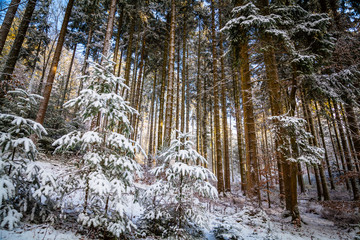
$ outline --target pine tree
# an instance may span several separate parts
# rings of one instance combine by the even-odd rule
[[[71,100],[64,105],[68,107],[79,106],[79,116],[84,123],[91,121],[100,115],[101,119],[100,124],[93,129],[82,131],[73,131],[55,141],[53,145],[58,145],[57,151],[77,148],[84,153],[80,168],[80,178],[70,178],[67,184],[68,194],[79,186],[73,183],[81,184],[85,193],[82,213],[78,217],[78,221],[84,226],[97,228],[118,237],[125,233],[130,234],[135,227],[130,218],[126,214],[125,209],[128,201],[127,194],[134,192],[134,183],[135,174],[141,174],[141,166],[134,160],[136,151],[142,151],[138,143],[131,140],[130,135],[133,130],[127,115],[138,114],[122,97],[115,93],[116,86],[123,88],[128,88],[124,83],[124,79],[113,75],[114,64],[109,57],[103,56],[102,64],[94,63],[92,72],[84,77],[90,84],[88,89],[84,89],[77,98]],[[119,125],[121,132],[112,131]]]
[[[191,137],[189,133],[185,134],[178,131],[178,137],[170,142],[170,146],[164,149],[162,153],[157,157],[161,160],[162,164],[150,171],[157,177],[157,181],[148,188],[143,196],[146,209],[143,218],[148,229],[153,232],[162,231],[162,237],[166,237],[177,236],[181,239],[188,239],[190,232],[201,226],[206,226],[206,221],[205,210],[200,203],[199,196],[215,199],[218,194],[216,188],[209,183],[209,180],[216,180],[215,174],[200,165],[206,163],[206,159],[203,157],[193,148],[194,144],[189,140]],[[166,227],[166,231],[162,230]]]
[[[30,217],[30,221],[35,219],[53,221],[55,216],[52,214],[54,203],[54,199],[56,195],[57,185],[52,174],[44,170],[36,161],[38,152],[34,143],[30,138],[31,133],[40,138],[47,132],[42,125],[30,119],[26,118],[36,105],[40,96],[34,94],[30,94],[23,90],[19,89],[7,92],[14,96],[13,102],[17,104],[11,108],[12,112],[0,114],[0,198],[0,215],[1,227],[6,227],[11,230],[18,225],[22,217]]]

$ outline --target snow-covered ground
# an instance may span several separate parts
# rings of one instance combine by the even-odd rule
[[[358,223],[352,224],[343,224],[329,219],[325,219],[320,215],[324,211],[323,207],[319,202],[306,200],[299,200],[299,207],[303,221],[302,227],[298,228],[290,223],[290,218],[282,218],[282,208],[275,204],[270,208],[264,205],[262,210],[250,207],[235,189],[233,194],[215,201],[206,203],[209,210],[207,214],[208,224],[208,229],[204,229],[204,237],[198,239],[207,239],[211,240],[218,239],[290,239],[360,239],[360,235]],[[53,226],[46,224],[39,225],[24,223],[21,226],[11,231],[5,230],[0,230],[0,239],[12,239],[21,240],[36,239],[40,240],[45,239],[67,240],[84,239],[89,239],[89,236],[85,236],[75,232],[76,226],[71,227],[72,230],[66,229],[62,226]],[[44,159],[41,165],[55,174],[58,175],[69,173],[71,169],[66,163],[48,159]],[[142,213],[142,208],[138,203],[130,204],[127,212],[135,219]],[[136,183],[139,188],[146,189],[147,185],[142,183]],[[81,201],[81,196],[74,197],[71,201]],[[359,211],[359,208],[354,208],[353,211]]]

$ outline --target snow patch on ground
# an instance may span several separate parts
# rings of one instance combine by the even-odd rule
[[[233,195],[210,202],[205,202],[204,206],[211,211],[207,213],[208,225],[208,229],[203,229],[204,235],[203,239],[213,240],[218,239],[247,239],[251,240],[256,239],[283,240],[318,239],[322,240],[333,239],[355,239],[355,237],[360,237],[358,227],[341,228],[334,222],[330,220],[322,218],[320,214],[323,208],[318,202],[305,199],[299,200],[299,208],[303,221],[307,224],[302,224],[301,228],[296,227],[290,223],[290,218],[282,218],[283,209],[278,204],[273,204],[272,208],[268,208],[263,206],[263,210],[249,207],[250,204],[246,202],[245,198],[241,196],[240,192],[234,191]],[[0,230],[0,240],[14,239],[18,240],[39,239],[73,240],[84,239],[84,236],[75,233],[69,230],[57,230],[49,225],[24,224],[12,231]],[[41,163],[42,167],[52,172],[57,176],[65,175],[71,173],[75,168],[70,166],[65,163],[49,159],[44,159]],[[127,201],[126,212],[135,223],[143,212],[143,207],[138,202],[134,202],[134,195],[126,195]],[[83,194],[79,193],[71,195],[64,201],[73,203],[75,206],[83,201]],[[149,186],[141,182],[137,182],[136,185],[140,192],[146,190]],[[146,239],[153,239],[149,237]]]
[[[83,239],[81,236],[69,231],[57,230],[51,226],[47,225],[24,225],[23,227],[17,228],[12,231],[8,231],[6,230],[0,229],[0,240],[12,240],[14,239],[19,240],[31,240],[29,239],[38,240],[76,240]]]

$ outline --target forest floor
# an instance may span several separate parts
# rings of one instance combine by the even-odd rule
[[[232,193],[215,201],[207,202],[206,205],[209,211],[206,217],[208,220],[208,229],[203,229],[204,237],[195,239],[206,239],[210,240],[221,239],[311,239],[360,239],[360,202],[355,202],[351,201],[348,193],[343,185],[338,185],[337,190],[332,190],[331,195],[333,200],[325,202],[316,201],[316,192],[309,187],[306,194],[299,194],[299,209],[303,221],[301,227],[295,227],[291,222],[291,218],[282,216],[284,211],[279,202],[272,201],[270,209],[267,202],[262,202],[262,208],[251,207],[253,204],[246,202],[246,199],[242,195],[237,183],[233,183]],[[55,240],[95,239],[83,232],[77,232],[77,223],[73,221],[66,224],[59,225],[22,223],[19,227],[11,231],[5,230],[0,230],[0,239],[7,239],[26,240],[30,239],[45,240]],[[58,157],[43,157],[42,166],[57,175],[67,173],[71,167],[68,163],[70,161],[65,162]],[[142,212],[141,206],[137,203],[130,206],[131,215],[136,219]],[[278,199],[277,193],[271,193],[270,198]],[[146,188],[148,185],[138,182],[139,187]],[[77,197],[80,199],[73,199],[70,201],[81,201],[81,195]],[[267,199],[264,194],[263,199]],[[146,238],[150,240],[154,238]]]

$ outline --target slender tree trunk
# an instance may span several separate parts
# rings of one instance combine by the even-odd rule
[[[114,75],[116,72],[116,70],[117,68],[121,68],[121,65],[117,63],[118,61],[118,56],[120,43],[121,31],[123,23],[124,9],[124,5],[121,6],[121,11],[118,24],[118,31],[117,31],[115,47],[114,52],[113,61],[116,63],[114,67]]]
[[[347,132],[349,140],[349,143],[352,148],[354,152],[354,156],[353,159],[355,163],[355,166],[358,172],[359,172],[360,149],[360,133],[358,125],[358,120],[357,122],[356,117],[354,109],[351,104],[345,104],[344,110],[344,115],[347,119],[346,124],[347,122]]]
[[[142,80],[143,75],[145,75],[145,67],[144,62],[146,59],[145,47],[146,49],[145,35],[143,38],[142,47],[140,64],[139,69],[139,74],[137,84],[137,86],[135,90],[134,101],[133,103],[136,110],[139,110],[140,108],[140,103],[142,98],[143,98],[142,94],[143,84],[144,84]],[[135,116],[137,115],[133,116],[133,123],[136,124],[140,116]]]
[[[221,139],[220,127],[219,96],[219,88],[218,84],[219,84],[217,73],[217,52],[216,45],[215,24],[215,0],[211,0],[211,21],[212,49],[213,71],[213,82],[214,86],[213,90],[214,100],[214,116],[215,130],[216,152],[217,179],[218,179],[217,185],[217,189],[219,194],[224,193],[225,188],[224,190],[223,168],[222,156]]]
[[[1,26],[0,33],[0,57],[5,44],[7,36],[9,32],[16,13],[20,2],[20,0],[12,0],[8,7],[8,9],[5,15],[5,17]]]
[[[37,92],[39,95],[42,95],[42,91],[44,83],[45,76],[46,72],[52,53],[56,40],[54,40],[49,51],[49,53],[46,59],[46,55],[44,52],[44,62],[43,66],[42,73],[39,83],[38,87]]]
[[[81,70],[81,74],[83,77],[86,73],[88,64],[88,59],[90,52],[91,43],[93,34],[93,26],[91,25],[89,29],[88,37],[86,46],[84,60],[83,65]],[[81,91],[83,88],[83,79],[81,79],[78,91],[78,96],[79,96]]]
[[[177,72],[176,97],[176,112],[175,127],[177,131],[178,129],[179,131],[180,119],[180,83],[181,85],[180,80],[180,41],[178,41],[177,58]],[[176,139],[178,136],[178,131],[176,133]]]
[[[154,71],[153,89],[151,101],[150,106],[150,113],[149,117],[150,121],[150,132],[148,152],[148,160],[147,167],[150,169],[152,167],[152,163],[154,160],[153,143],[154,135],[155,131],[151,130],[153,129],[154,121],[154,115],[156,115],[155,110],[154,112],[154,107],[156,99],[155,100],[156,95],[156,91],[157,75],[157,70]]]
[[[335,158],[336,161],[335,162],[339,175],[343,174],[341,172],[339,161],[338,158],[338,154],[339,152],[335,145],[331,129],[331,126],[329,121],[326,117],[327,123],[327,124],[329,132],[330,138],[332,145],[333,151]]]
[[[110,6],[109,15],[107,23],[106,32],[104,42],[103,52],[102,53],[104,57],[106,57],[108,56],[110,49],[110,41],[112,37],[113,31],[114,22],[116,9],[117,0],[111,0]],[[103,57],[101,58],[102,60],[103,58]]]
[[[225,192],[231,192],[230,169],[229,145],[228,136],[227,112],[226,91],[225,68],[224,64],[224,60],[223,39],[222,32],[220,31],[219,35],[220,43],[219,41],[220,47],[220,51],[221,77],[220,81],[221,87],[221,108],[223,117],[222,118],[223,135],[224,149],[224,167],[225,187]],[[222,27],[222,15],[221,8],[223,7],[223,3],[219,8],[219,23],[221,29]]]
[[[202,107],[201,97],[203,93],[202,92],[202,78],[200,77],[201,63],[201,32],[200,28],[201,26],[200,21],[199,19],[198,33],[198,37],[197,56],[197,67],[196,88],[197,93],[196,112],[196,136],[197,142],[196,140],[197,151],[201,153],[203,156],[202,145],[201,147],[202,141],[202,135],[201,126],[202,112],[201,105]]]
[[[235,109],[236,123],[238,148],[239,160],[239,165],[241,181],[241,189],[244,195],[246,194],[246,162],[244,162],[242,150],[242,130],[241,123],[242,119],[241,114],[240,97],[239,80],[239,75],[237,69],[233,69],[233,85],[234,93]],[[238,50],[238,48],[234,48],[234,52]],[[234,54],[238,56],[239,53]]]
[[[34,77],[38,61],[41,48],[42,40],[40,40],[37,49],[36,53],[35,58],[33,61],[32,67],[32,71],[30,76],[29,91],[31,93],[33,93],[34,83]]]
[[[63,105],[65,101],[68,87],[69,82],[71,74],[73,64],[76,52],[77,46],[77,44],[75,44],[74,47],[71,60],[67,76],[66,78],[65,85],[62,98],[61,101],[60,107],[63,108]]]
[[[183,23],[183,36],[182,59],[182,81],[181,100],[181,116],[180,131],[184,133],[185,131],[185,100],[186,80],[186,41],[187,37],[186,32],[186,20],[188,19],[185,19]]]
[[[330,100],[329,102],[329,109],[331,114],[331,118],[335,134],[335,136],[339,152],[340,156],[340,159],[343,171],[343,174],[347,174],[347,172],[345,164],[345,152],[343,148],[342,149],[342,144],[340,141],[337,125],[339,125],[339,121],[337,124],[334,118],[334,114],[332,108],[333,110]],[[345,182],[347,190],[350,190],[350,186],[349,182],[347,178],[345,178]],[[335,113],[335,117],[336,119],[336,115]]]
[[[207,109],[207,99],[208,101],[207,94],[206,81],[203,81],[203,85],[202,98],[203,102],[202,113],[202,146],[203,150],[202,150],[204,158],[207,159],[208,153],[208,147],[207,149],[208,142],[207,133],[208,135],[207,126],[207,118],[208,114]],[[204,167],[208,167],[207,166],[206,162]]]
[[[168,81],[168,85],[166,109],[166,114],[165,118],[169,120],[165,126],[165,130],[164,141],[165,145],[169,145],[170,143],[172,127],[173,104],[171,100],[172,99],[173,89],[172,90],[174,79],[174,68],[175,46],[175,23],[176,25],[175,18],[176,11],[175,6],[175,0],[171,0],[171,14],[170,35],[170,41],[169,46],[170,44],[169,55],[169,64]]]
[[[125,83],[128,87],[130,83],[130,74],[131,64],[132,48],[134,35],[135,23],[135,16],[132,16],[131,19],[129,34],[129,38],[127,48],[127,52],[125,68],[125,76],[124,74]],[[124,97],[126,92],[127,92],[124,88],[123,90],[123,95]]]
[[[325,176],[323,168],[324,163],[322,160],[321,162],[316,168],[314,165],[315,172],[315,176],[317,173],[317,169],[320,176],[320,179],[322,191],[322,195],[324,196],[324,200],[330,200],[330,198],[328,188],[326,182]],[[310,131],[313,136],[313,140],[314,146],[319,146],[318,141],[316,134],[313,120],[311,112],[309,106],[309,104],[306,104],[306,108],[309,126],[310,127]]]
[[[60,57],[63,45],[65,38],[68,22],[70,17],[72,8],[74,4],[74,0],[69,0],[66,10],[60,33],[53,60],[51,67],[51,70],[48,76],[44,91],[43,100],[41,103],[39,110],[37,114],[36,121],[41,124],[43,124],[50,97],[53,84],[57,69],[58,64],[60,60]]]
[[[1,100],[5,95],[9,88],[10,80],[12,79],[12,75],[15,68],[16,63],[19,57],[20,51],[26,35],[27,30],[31,21],[32,16],[37,2],[37,0],[29,0],[26,7],[22,20],[18,29],[17,34],[14,41],[10,51],[7,57],[4,67],[1,72],[0,81],[0,105],[3,105]]]
[[[162,148],[163,144],[164,122],[164,113],[165,97],[166,79],[167,65],[168,49],[169,45],[168,44],[168,40],[165,40],[165,46],[163,52],[163,60],[161,82],[160,99],[159,114],[158,133],[158,150]],[[171,18],[167,17],[167,22],[169,26],[170,24],[170,19]],[[170,40],[170,35],[168,35],[169,40]]]
[[[316,101],[315,103],[315,106],[317,114],[318,125],[319,125],[320,136],[322,140],[323,146],[325,153],[325,160],[328,172],[330,183],[331,189],[335,189],[335,187],[332,174],[330,163],[328,155],[328,153],[324,136],[324,134],[321,122],[317,105]]]
[[[140,98],[139,102],[138,103],[138,109],[139,114],[136,119],[135,124],[135,129],[134,140],[136,140],[137,139],[138,129],[139,124],[140,120],[142,121],[141,130],[144,128],[142,127],[144,122],[140,117],[141,117],[142,107],[141,109],[143,98]],[[145,74],[143,74],[143,78],[142,81],[139,95],[142,96],[143,94],[144,85],[145,79]],[[145,70],[146,64],[146,63],[145,61],[144,68]],[[140,141],[141,143],[141,138]],[[141,134],[140,136],[142,136]]]
[[[185,81],[187,85],[186,90],[186,94],[185,103],[186,109],[185,132],[190,132],[189,128],[190,124],[190,87],[188,83],[189,79],[189,65],[187,62],[186,66],[186,70]],[[187,47],[186,50],[187,54],[186,59],[188,59],[189,53],[189,47]]]
[[[343,149],[345,154],[345,158],[347,169],[350,172],[354,171],[353,170],[350,153],[349,153],[345,137],[345,134],[342,125],[338,108],[336,102],[334,102],[334,106],[336,119],[338,123],[338,126]],[[352,188],[354,200],[359,200],[359,192],[358,187],[356,184],[355,177],[351,176],[350,179],[350,183]]]
[[[135,55],[134,64],[133,62],[132,77],[129,97],[128,99],[132,106],[134,107],[134,97],[136,89],[137,78],[138,68],[138,61],[141,54],[142,53],[138,51],[141,41],[136,41],[136,45],[134,55]],[[131,115],[130,120],[132,123],[132,117]]]

